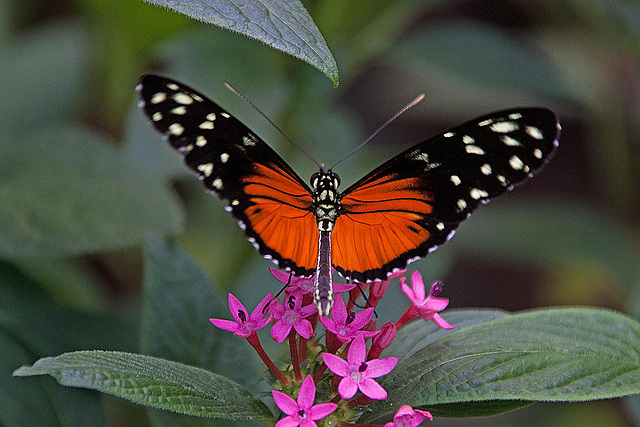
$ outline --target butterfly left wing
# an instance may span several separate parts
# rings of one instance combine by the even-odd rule
[[[140,105],[156,129],[165,135],[172,147],[181,153],[187,166],[197,173],[207,189],[228,202],[226,209],[234,215],[252,243],[265,257],[274,259],[280,267],[291,270],[295,275],[311,275],[316,265],[318,234],[314,215],[311,208],[312,198],[308,187],[278,154],[239,121],[203,95],[181,83],[155,75],[144,75],[137,89],[141,97]]]
[[[402,269],[410,262],[431,252],[451,238],[459,225],[480,203],[484,203],[530,178],[546,164],[557,147],[560,128],[555,114],[548,110],[537,108],[525,108],[494,113],[466,123],[448,132],[425,141],[389,160],[342,193],[340,214],[337,218],[332,237],[334,267],[345,277],[362,282],[385,278],[395,269]]]

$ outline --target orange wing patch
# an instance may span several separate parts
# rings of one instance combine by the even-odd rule
[[[311,210],[312,200],[311,194],[293,177],[273,164],[268,167],[259,164],[255,166],[254,174],[248,175],[242,180],[244,192],[250,204],[244,211],[250,228],[261,246],[267,248],[266,252],[278,259],[285,262],[285,266],[289,266],[296,272],[304,272],[308,273],[316,268],[319,233],[317,229],[315,216]]]
[[[384,175],[357,187],[342,199],[343,214],[337,218],[332,237],[333,264],[341,273],[360,281],[385,277],[389,265],[414,251],[430,239],[431,233],[421,225],[433,210],[431,203],[432,195],[424,189],[424,184],[418,177],[400,178]]]

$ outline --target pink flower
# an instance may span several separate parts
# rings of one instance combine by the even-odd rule
[[[392,422],[386,423],[384,427],[417,427],[427,418],[432,421],[433,419],[432,415],[427,411],[418,410],[414,410],[411,406],[407,405],[403,405],[399,409],[394,416],[394,421]]]
[[[370,322],[375,308],[368,308],[357,313],[351,312],[347,314],[346,307],[342,297],[337,296],[335,299],[332,311],[333,320],[320,315],[320,320],[327,330],[333,332],[341,343],[346,343],[351,341],[359,333],[363,334],[366,338],[376,335],[378,332],[359,331]]]
[[[372,379],[388,374],[394,368],[398,361],[396,357],[390,357],[382,359],[366,360],[367,354],[364,335],[358,334],[351,344],[347,357],[347,361],[333,354],[327,353],[322,354],[323,360],[327,367],[338,376],[343,377],[338,386],[338,391],[343,399],[348,399],[354,396],[358,389],[369,398],[379,400],[386,399],[387,393],[377,382]]]
[[[302,307],[302,290],[296,289],[287,296],[283,306],[277,303],[271,304],[270,311],[276,321],[271,330],[271,335],[274,340],[279,343],[283,342],[289,334],[292,328],[303,338],[308,339],[313,335],[313,328],[307,317],[317,312],[317,307],[312,304]]]
[[[420,317],[426,321],[432,320],[440,327],[446,329],[451,329],[454,327],[441,317],[438,313],[446,308],[449,302],[448,298],[443,298],[435,297],[442,291],[442,283],[438,281],[434,282],[427,297],[425,293],[425,286],[420,272],[414,271],[411,276],[412,288],[406,285],[404,276],[399,280],[403,291],[407,297],[411,300],[412,306]]]
[[[337,404],[333,403],[326,403],[313,405],[315,399],[316,389],[313,379],[310,375],[305,378],[302,384],[298,395],[297,402],[287,395],[278,391],[271,391],[276,404],[287,416],[276,423],[276,427],[293,427],[297,426],[306,427],[317,427],[315,421],[325,417],[332,413],[337,408]]]
[[[288,286],[293,290],[297,288],[301,289],[304,294],[312,293],[315,289],[315,276],[310,278],[301,278],[294,276],[290,273],[279,270],[273,267],[269,267],[270,271],[275,279]],[[333,283],[333,293],[340,293],[349,291],[356,286],[352,284]]]
[[[229,307],[232,315],[236,321],[225,320],[213,318],[209,319],[214,325],[222,329],[233,332],[235,336],[242,338],[247,338],[256,331],[265,327],[272,321],[273,317],[271,316],[264,318],[264,309],[268,305],[272,298],[272,294],[268,293],[266,297],[261,301],[253,311],[248,319],[247,316],[247,311],[243,305],[236,297],[229,293],[228,296]]]

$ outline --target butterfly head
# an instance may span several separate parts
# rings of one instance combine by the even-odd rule
[[[313,174],[310,179],[310,183],[314,192],[320,188],[325,188],[323,189],[332,188],[336,191],[341,183],[339,175],[331,170],[327,170],[321,169],[321,170]]]

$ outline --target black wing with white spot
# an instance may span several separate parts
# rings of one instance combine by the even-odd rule
[[[530,178],[548,163],[558,145],[560,127],[554,112],[539,108],[524,108],[498,112],[473,120],[419,144],[388,161],[343,192],[341,198],[342,212],[336,223],[334,234],[334,262],[337,270],[347,276],[361,281],[382,278],[395,269],[404,268],[408,262],[426,255],[451,238],[458,226],[480,203],[484,203]],[[356,247],[352,236],[357,236],[359,248],[377,248],[367,252],[349,249]]]
[[[206,187],[228,203],[227,210],[236,217],[252,243],[265,257],[274,259],[281,267],[289,269],[298,274],[310,274],[315,264],[317,253],[313,253],[313,246],[307,239],[317,232],[314,215],[311,209],[312,200],[309,188],[280,156],[243,124],[205,96],[181,83],[155,75],[144,75],[137,88],[140,96],[140,106],[150,119],[156,129],[165,135],[172,147],[182,154],[188,167],[195,171]],[[286,231],[298,229],[310,230],[297,236]]]

